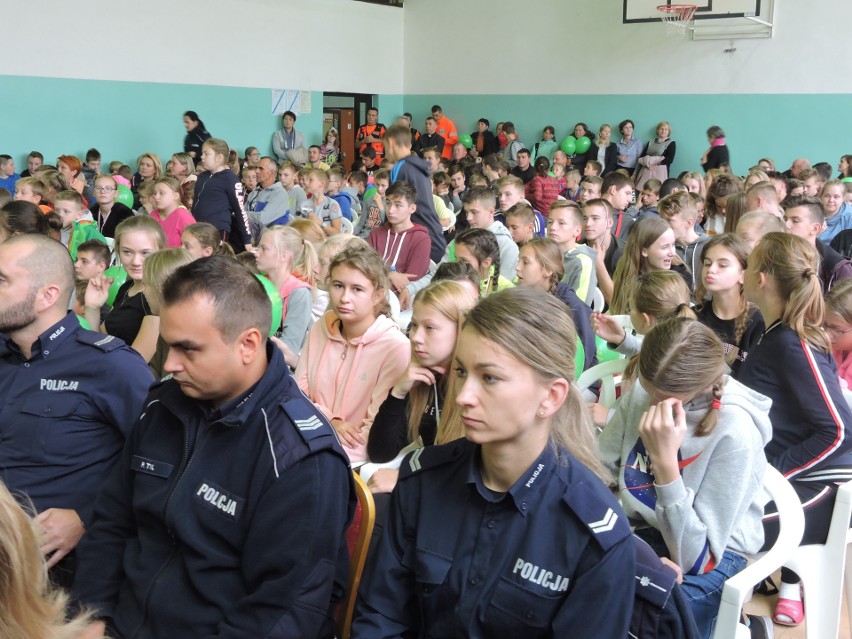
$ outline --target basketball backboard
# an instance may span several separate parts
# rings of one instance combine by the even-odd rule
[[[711,20],[756,17],[760,17],[761,7],[761,0],[692,0],[692,4],[697,4],[695,20]],[[623,18],[623,23],[632,23],[651,22],[659,20],[657,5],[674,3],[670,0],[623,0],[624,11]]]

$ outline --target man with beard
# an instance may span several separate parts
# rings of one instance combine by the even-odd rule
[[[76,316],[67,312],[74,289],[74,267],[67,249],[57,241],[38,235],[16,235],[0,245],[0,441],[0,476],[9,489],[29,500],[38,514],[35,521],[44,529],[42,552],[47,555],[53,581],[65,586],[71,585],[76,559],[74,550],[90,520],[92,507],[107,474],[120,453],[129,429],[140,413],[153,376],[141,356],[117,338],[82,329]]]

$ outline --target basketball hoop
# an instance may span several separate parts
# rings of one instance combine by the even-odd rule
[[[685,33],[694,18],[697,8],[697,4],[670,4],[656,6],[660,18],[666,27],[666,31],[668,35],[677,35]]]

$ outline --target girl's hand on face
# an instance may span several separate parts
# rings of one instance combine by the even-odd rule
[[[678,452],[687,432],[685,412],[681,400],[673,398],[668,398],[650,407],[642,416],[639,427],[639,434],[651,459],[656,484],[662,485],[670,483],[679,477],[679,471],[677,458]]]
[[[594,425],[600,428],[604,428],[607,424],[609,413],[609,409],[599,403],[589,403],[587,406],[590,412]]]
[[[419,382],[430,385],[434,385],[436,381],[435,374],[429,369],[424,367],[413,357],[408,367],[396,382],[391,391],[393,395],[399,399],[402,399],[408,395],[415,383]]]
[[[614,317],[598,312],[594,312],[591,317],[593,329],[597,335],[609,343],[619,345],[624,342],[626,336],[626,332],[619,322]]]

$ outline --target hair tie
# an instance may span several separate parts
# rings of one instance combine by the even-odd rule
[[[816,274],[814,270],[810,268],[806,268],[803,272],[803,276],[806,280]]]
[[[714,398],[711,402],[711,409],[720,410],[721,408],[721,398],[715,397]]]

